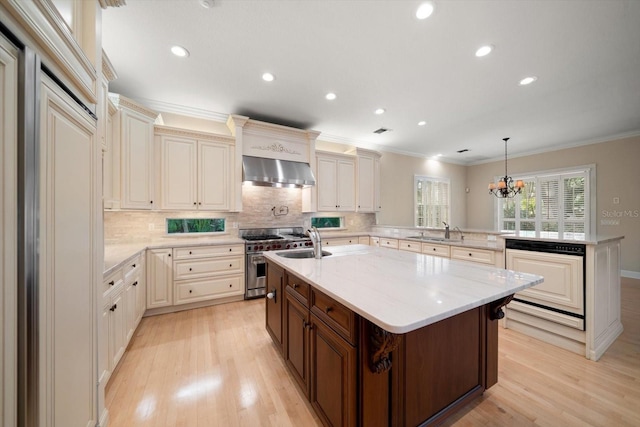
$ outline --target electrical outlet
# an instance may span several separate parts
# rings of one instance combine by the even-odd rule
[[[496,241],[497,239],[498,238],[494,235],[488,235],[487,238],[488,241]]]
[[[619,204],[620,200],[619,201],[619,197],[613,197],[613,204],[617,204],[615,205]]]

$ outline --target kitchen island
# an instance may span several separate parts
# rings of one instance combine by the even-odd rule
[[[502,307],[510,301],[514,293],[543,282],[542,277],[437,257],[360,245],[330,247],[331,255],[319,260],[286,258],[275,252],[266,252],[267,274],[266,327],[291,372],[324,424],[350,426],[411,426],[438,423],[497,383],[497,320],[503,316]]]

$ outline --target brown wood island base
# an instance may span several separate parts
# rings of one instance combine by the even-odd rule
[[[501,308],[510,301],[509,297],[478,307],[408,333],[397,335],[387,332],[316,289],[299,277],[270,262],[267,265],[267,288],[271,295],[266,301],[266,327],[283,356],[290,371],[324,424],[330,426],[417,426],[437,424],[477,397],[497,382],[498,339],[497,320],[503,316]]]

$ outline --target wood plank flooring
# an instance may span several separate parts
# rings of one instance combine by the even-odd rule
[[[134,426],[321,426],[310,405],[296,386],[264,328],[264,301],[252,300],[151,317],[143,319],[118,369],[111,378],[106,391],[106,404],[110,412],[109,427]],[[580,356],[509,330],[500,329],[498,384],[446,422],[449,426],[640,426],[640,280],[623,279],[622,302],[624,332],[597,363]]]

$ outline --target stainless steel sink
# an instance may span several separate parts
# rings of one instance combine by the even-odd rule
[[[305,250],[301,251],[290,251],[276,252],[276,255],[287,258],[301,259],[308,258],[314,258],[314,254],[313,250]],[[322,255],[323,257],[332,255],[332,253],[327,251],[322,251]]]

